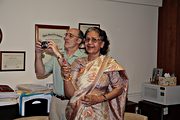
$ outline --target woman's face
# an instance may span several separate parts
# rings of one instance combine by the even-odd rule
[[[100,38],[99,34],[98,33],[94,31],[91,31],[87,33],[85,40],[85,46],[86,50],[88,53],[89,54],[99,55],[100,53],[100,49],[103,48],[104,44],[104,43]]]

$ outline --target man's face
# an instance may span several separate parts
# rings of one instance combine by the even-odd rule
[[[64,39],[65,41],[64,47],[67,49],[68,48],[78,48],[81,41],[78,35],[79,34],[79,30],[77,29],[72,29],[74,28],[70,29],[69,29],[65,35]]]

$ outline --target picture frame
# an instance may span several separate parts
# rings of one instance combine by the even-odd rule
[[[161,68],[153,68],[152,76],[152,80],[154,80],[158,77],[162,77],[163,75],[163,69]]]
[[[3,34],[1,28],[0,29],[0,44],[2,42]]]
[[[99,27],[100,29],[100,24],[84,23],[79,23],[78,27],[80,31],[81,30],[85,35],[86,30],[90,27]],[[85,49],[84,41],[80,44],[79,48],[81,49]]]
[[[25,51],[0,51],[0,69],[1,73],[3,71],[25,71],[25,67],[26,53]]]
[[[78,27],[85,35],[86,30],[90,27],[99,27],[100,29],[100,24],[96,24],[88,23],[79,23]]]
[[[53,25],[37,24],[35,24],[35,41],[39,40],[42,41],[53,40],[58,46],[60,51],[63,50],[64,46],[64,35],[70,27],[71,26],[67,26]],[[45,52],[42,57],[43,57],[43,62],[46,63],[51,57],[52,56],[51,53]]]

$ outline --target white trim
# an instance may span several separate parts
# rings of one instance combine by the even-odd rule
[[[139,92],[137,93],[128,93],[128,100],[131,101],[138,103],[141,99],[142,97],[141,98],[141,93]]]
[[[163,0],[107,0],[110,1],[119,2],[132,4],[145,5],[150,6],[161,7],[162,5]]]

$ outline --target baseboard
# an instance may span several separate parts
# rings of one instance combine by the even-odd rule
[[[141,99],[141,93],[139,92],[135,93],[128,93],[128,100],[138,103]]]

